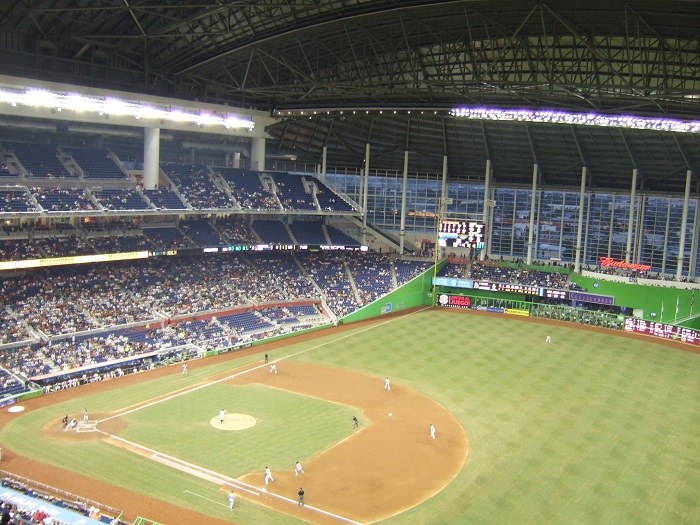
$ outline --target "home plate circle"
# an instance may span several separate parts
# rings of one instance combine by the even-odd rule
[[[247,414],[233,413],[226,413],[222,423],[219,415],[216,416],[210,419],[211,426],[221,430],[244,430],[253,427],[257,422],[256,418]]]

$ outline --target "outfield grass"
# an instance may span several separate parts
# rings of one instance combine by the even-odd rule
[[[511,317],[484,317],[462,312],[431,310],[399,318],[381,319],[372,327],[360,326],[299,345],[290,338],[288,347],[272,352],[271,357],[352,369],[405,384],[435,399],[455,414],[469,436],[469,459],[455,481],[434,498],[384,523],[388,525],[408,523],[432,524],[463,523],[496,524],[697,524],[700,520],[700,369],[700,356],[643,341],[564,327],[525,322]],[[96,412],[107,412],[170,392],[242,363],[238,361],[196,369],[186,379],[177,374],[142,385],[38,410],[16,418],[0,435],[4,444],[22,453],[140,491],[155,492],[157,497],[221,518],[228,510],[190,497],[186,489],[221,500],[217,487],[101,443],[59,443],[46,439],[40,430],[47,420],[82,411],[83,404]],[[302,429],[336,417],[346,427],[347,416],[341,407],[319,401],[323,416],[303,412],[291,417],[302,430],[269,429],[268,443],[248,443],[252,453],[270,456],[271,443],[281,450],[275,461],[294,461],[309,434]],[[242,523],[299,523],[243,500],[236,518]],[[220,385],[245,403],[265,400],[269,389]],[[133,418],[146,417],[155,429],[160,418],[172,427],[184,411],[171,409],[168,415],[135,411]],[[339,437],[326,424],[318,425],[319,447]],[[279,415],[300,403],[297,395],[282,394],[284,406]],[[218,414],[220,400],[207,407],[207,419]],[[256,408],[270,410],[264,419],[275,418],[275,404]],[[156,432],[138,439],[157,440]],[[188,453],[170,444],[177,455]],[[549,333],[554,343],[543,342]],[[127,432],[138,426],[136,419]]]

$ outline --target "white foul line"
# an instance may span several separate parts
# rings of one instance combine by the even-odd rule
[[[263,364],[235,373],[220,379],[208,382],[204,384],[180,391],[171,395],[134,408],[102,419],[97,421],[98,424],[116,418],[156,405],[199,390],[214,385],[259,369],[267,366],[267,364]],[[363,329],[320,344],[272,361],[271,363],[282,361],[337,342],[384,325],[407,316],[403,316],[390,319],[380,323],[375,324]],[[423,311],[430,308],[425,308],[406,315],[412,315]]]
[[[223,475],[159,452],[144,446],[97,429],[95,430],[115,440],[149,453],[154,460],[208,481],[225,483],[256,496],[260,495],[256,487],[235,479]],[[239,376],[267,366],[267,363],[235,373],[223,378],[190,388],[171,395],[97,421],[97,424],[132,413],[201,389]],[[390,319],[337,338],[272,361],[273,363],[294,357],[376,328],[405,317],[405,316]],[[345,522],[354,525],[363,525],[362,523],[306,504],[305,508]],[[267,494],[280,500],[295,504],[293,500],[277,494],[268,492]],[[428,309],[424,308],[408,314],[412,315]]]

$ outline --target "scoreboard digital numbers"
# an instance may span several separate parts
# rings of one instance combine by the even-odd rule
[[[471,221],[445,220],[440,221],[438,236],[438,243],[440,247],[473,248],[480,249],[484,248],[485,224]]]
[[[700,333],[693,329],[671,325],[659,322],[652,322],[637,318],[625,317],[624,328],[625,331],[649,335],[660,338],[673,340],[700,346]]]

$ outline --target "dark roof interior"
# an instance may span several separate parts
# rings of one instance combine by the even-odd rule
[[[443,154],[447,154],[450,179],[483,180],[486,157],[492,160],[496,183],[530,184],[533,162],[540,164],[542,184],[578,187],[582,165],[587,167],[592,187],[628,191],[633,167],[639,168],[640,190],[678,193],[684,190],[686,170],[700,171],[700,136],[687,134],[517,122],[465,121],[448,115],[455,106],[549,109],[696,120],[700,114],[700,1],[694,0],[544,2],[495,0],[429,1],[399,0],[302,0],[159,2],[152,0],[21,0],[0,6],[0,69],[9,75],[262,109],[281,117],[269,130],[268,153],[295,154],[300,162],[320,163],[322,147],[328,146],[328,166],[362,166],[366,142],[372,143],[370,168],[402,170],[404,149],[409,148],[409,171],[441,173]],[[700,189],[694,176],[693,192]]]

